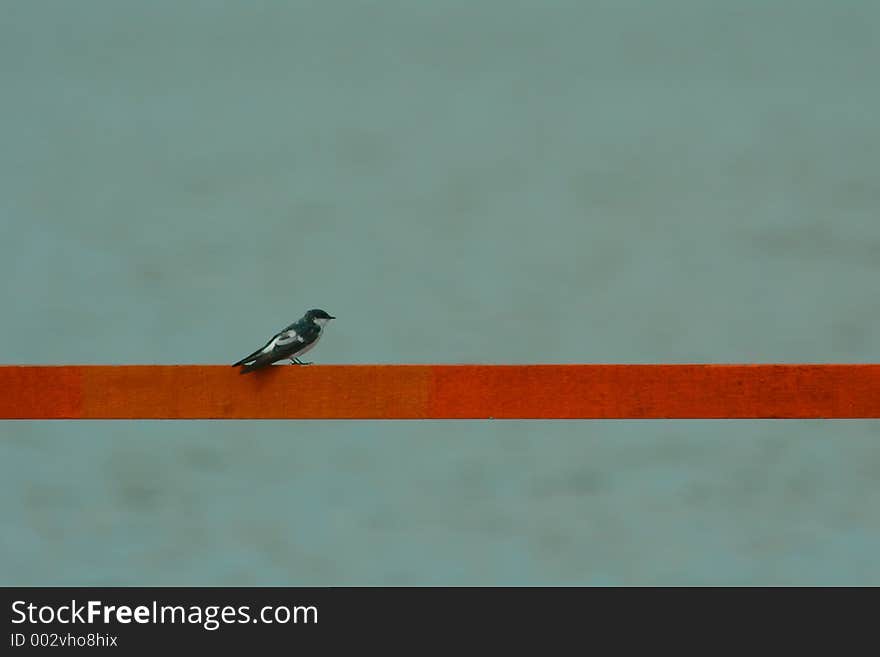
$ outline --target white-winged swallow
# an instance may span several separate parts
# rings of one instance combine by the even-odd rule
[[[232,365],[234,367],[243,366],[240,373],[244,374],[282,360],[290,360],[292,364],[307,365],[312,363],[304,362],[299,358],[312,349],[318,342],[322,336],[325,325],[335,317],[320,309],[311,309],[306,312],[303,317],[289,325],[275,335],[262,347]]]

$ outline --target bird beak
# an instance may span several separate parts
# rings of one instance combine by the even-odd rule
[[[329,317],[329,319],[334,320],[332,319],[336,319],[336,317],[332,316]]]

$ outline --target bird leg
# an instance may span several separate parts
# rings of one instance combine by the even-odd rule
[[[309,365],[314,364],[311,362],[305,362],[295,357],[290,359],[293,364],[304,365]]]

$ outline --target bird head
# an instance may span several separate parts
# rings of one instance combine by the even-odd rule
[[[305,319],[323,327],[325,325],[331,320],[336,318],[323,310],[319,309],[312,309],[306,312]]]

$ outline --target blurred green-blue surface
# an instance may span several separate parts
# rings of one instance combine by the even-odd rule
[[[221,363],[235,361],[308,307],[321,306],[339,317],[310,358],[323,363],[408,362],[874,362],[880,313],[872,297],[880,266],[880,84],[880,6],[876,2],[649,0],[567,2],[108,2],[4,2],[0,31],[0,339],[0,363]],[[0,584],[880,584],[880,426],[873,422],[641,422],[0,422]]]

